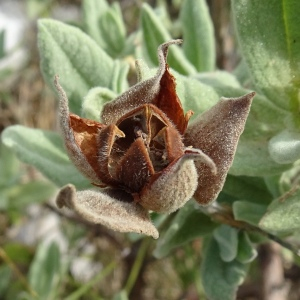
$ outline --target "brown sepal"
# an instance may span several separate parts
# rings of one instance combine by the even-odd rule
[[[85,220],[92,223],[101,224],[113,230],[121,232],[132,232],[145,234],[157,239],[159,235],[157,230],[152,223],[148,212],[138,204],[131,201],[132,197],[124,191],[118,190],[103,189],[102,191],[84,190],[86,191],[76,192],[75,186],[68,184],[61,189],[57,196],[56,203],[59,208],[66,207],[73,210]]]
[[[193,160],[194,159],[184,155],[170,164],[169,164],[167,168],[151,177],[150,181],[142,190],[139,195],[138,203],[146,209],[161,213],[170,213],[175,211],[184,205],[192,196],[197,186],[197,172]],[[136,196],[135,200],[137,200]]]
[[[206,205],[216,199],[223,186],[229,169],[232,164],[239,138],[244,129],[245,123],[250,109],[251,103],[255,93],[251,93],[238,98],[226,99],[221,99],[217,104],[197,118],[188,128],[184,137],[186,146],[190,145],[201,150],[215,162],[218,171],[214,174],[211,169],[204,163],[200,161],[195,163],[199,177],[198,178],[198,187],[193,197],[202,205]]]
[[[94,121],[83,119],[76,115],[70,114],[68,104],[68,99],[65,92],[58,82],[58,76],[55,76],[54,83],[59,95],[59,116],[60,126],[65,144],[69,157],[77,168],[88,178],[93,182],[101,186],[102,183],[98,176],[96,169],[97,169],[97,163],[93,160],[96,155],[97,148],[94,137],[97,131],[101,129],[103,125]]]

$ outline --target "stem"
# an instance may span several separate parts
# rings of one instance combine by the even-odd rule
[[[132,268],[127,281],[125,285],[125,290],[127,294],[128,295],[129,295],[135,283],[138,276],[145,257],[147,252],[148,247],[149,247],[151,240],[150,238],[144,238],[139,248],[137,256],[135,260]]]
[[[15,264],[6,253],[4,249],[1,246],[0,249],[0,256],[5,263],[11,268],[21,282],[32,297],[37,298],[38,296],[36,292],[31,288],[27,280]]]

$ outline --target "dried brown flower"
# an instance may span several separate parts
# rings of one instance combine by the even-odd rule
[[[234,99],[222,99],[212,108],[197,118],[188,126],[188,121],[193,113],[189,110],[185,115],[176,92],[175,78],[170,74],[166,60],[168,48],[171,44],[179,44],[182,40],[175,40],[161,45],[158,49],[159,65],[158,72],[153,78],[140,82],[118,97],[104,106],[101,116],[101,123],[82,118],[69,112],[67,96],[55,77],[55,84],[60,96],[60,123],[67,151],[74,164],[100,190],[92,190],[76,192],[75,187],[70,184],[62,188],[57,198],[58,207],[66,206],[74,210],[85,219],[95,223],[99,223],[117,231],[143,233],[158,238],[158,232],[151,222],[148,212],[170,213],[180,208],[193,197],[202,205],[206,205],[215,200],[222,188],[228,171],[232,163],[239,137],[243,130],[254,93]]]

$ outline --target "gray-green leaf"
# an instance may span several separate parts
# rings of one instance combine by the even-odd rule
[[[103,36],[106,42],[106,48],[104,48],[112,57],[116,57],[120,55],[124,48],[125,44],[126,30],[122,17],[121,11],[118,3],[116,1],[113,7],[104,13],[99,20],[99,24],[102,36]]]
[[[254,203],[246,201],[235,201],[233,204],[233,212],[235,220],[242,221],[246,222],[255,226],[257,226],[260,220],[265,213],[267,208],[267,206],[266,205]]]
[[[55,189],[54,185],[49,182],[38,180],[40,181],[31,181],[27,183],[15,185],[6,190],[6,195],[8,199],[7,208],[8,210],[15,209],[19,209],[17,210],[23,209],[27,206],[32,203],[37,203],[43,201],[47,201],[50,197],[54,195]]]
[[[161,236],[157,244],[156,248],[154,252],[155,257],[161,258],[169,254],[171,250],[192,240],[198,237],[208,234],[214,230],[217,224],[212,221],[209,217],[203,214],[200,210],[196,208],[196,203],[190,202],[182,208],[180,210],[163,236]]]
[[[122,53],[125,44],[126,30],[123,20],[121,10],[118,2],[113,3],[111,7],[103,0],[84,0],[83,3],[83,7],[84,29],[99,45],[102,48],[113,57],[117,57]]]
[[[290,164],[283,165],[274,161],[270,155],[268,148],[269,140],[280,131],[284,128],[284,121],[290,114],[283,109],[279,108],[267,98],[261,95],[257,94],[254,99],[251,108],[246,124],[245,129],[239,141],[233,164],[229,172],[233,175],[262,176],[263,175],[267,176],[280,173],[290,167]],[[251,91],[238,86],[238,82],[234,80],[233,76],[225,72],[213,72],[197,75],[197,79],[206,84],[209,84],[220,97],[238,97]]]
[[[2,135],[2,140],[4,144],[12,149],[20,160],[34,166],[48,178],[60,187],[68,183],[73,183],[78,189],[90,186],[89,182],[77,171],[69,159],[64,148],[62,140],[58,134],[53,132],[36,129],[33,129],[18,125],[7,128]]]
[[[263,204],[261,203],[269,204],[273,198],[263,178],[259,177],[235,176],[229,174],[227,176],[225,184],[223,188],[223,192],[239,199],[243,199],[251,201],[252,203],[256,203]]]
[[[299,100],[299,96],[298,92],[300,79],[300,44],[299,21],[300,2],[292,0],[272,0],[268,1],[252,0],[232,0],[232,6],[239,40],[243,55],[247,62],[256,85],[268,98],[280,107],[287,109],[292,106],[298,107]]]
[[[215,66],[216,55],[214,31],[212,22],[206,2],[202,0],[184,0],[180,13],[180,20],[182,25],[184,42],[183,45],[183,49],[186,56],[189,59],[199,72],[214,70]]]
[[[60,253],[58,247],[55,243],[49,244],[45,243],[41,243],[38,248],[33,261],[30,267],[29,274],[29,283],[32,289],[36,291],[39,296],[39,299],[43,299],[48,300],[55,299],[57,294],[60,277],[61,264],[60,257]]]
[[[277,135],[272,138],[269,143],[269,151],[271,156],[274,160],[275,161],[280,164],[285,164],[292,163],[300,158],[300,133],[298,132],[292,132],[288,130],[284,130]]]
[[[0,143],[0,187],[3,186],[7,187],[7,186],[12,184],[16,182],[19,178],[20,174],[20,169],[19,171],[20,166],[19,162],[13,152],[8,148],[1,142]]]
[[[229,262],[224,262],[221,258],[219,254],[219,248],[217,242],[212,237],[205,239],[203,258],[201,266],[201,278],[202,282],[207,298],[211,300],[232,300],[236,298],[236,294],[238,287],[243,281],[245,277],[247,272],[248,266],[236,260]]]
[[[172,74],[176,77],[176,91],[181,101],[183,107],[185,111],[190,110],[194,111],[194,117],[203,112],[207,110],[217,103],[220,97],[216,91],[209,84],[203,83],[196,79],[184,76],[177,73],[172,70]]]
[[[247,264],[245,263],[249,263],[255,259],[257,255],[257,251],[256,250],[253,246],[247,233],[248,232],[242,231],[244,232],[240,232],[239,237],[238,251],[237,256],[237,260],[242,263]]]
[[[83,18],[84,28],[87,33],[98,43],[101,48],[105,49],[106,45],[105,38],[100,30],[99,21],[103,14],[107,12],[109,8],[107,1],[103,0],[84,0],[82,6]]]
[[[100,86],[109,88],[117,92],[121,92],[118,88],[120,82],[124,82],[128,68],[127,64],[113,61],[91,38],[79,29],[54,20],[41,19],[38,23],[38,42],[41,59],[41,67],[43,75],[48,84],[53,87],[53,81],[56,74],[60,76],[60,81],[67,94],[70,101],[71,110],[75,113],[79,114],[82,100],[90,88]]]
[[[270,232],[277,232],[290,233],[296,230],[300,230],[300,200],[299,202],[300,194],[300,189],[295,194],[288,198],[284,200],[276,200],[269,206],[266,214],[262,218],[259,223],[259,226],[263,229]]]
[[[213,235],[218,244],[219,249],[221,258],[225,262],[230,262],[234,260],[237,254],[238,246],[238,233],[237,229],[227,225],[221,225],[214,231]]]
[[[157,49],[159,45],[172,39],[169,33],[150,6],[144,2],[141,13],[141,24],[143,32],[143,42],[149,61],[153,66],[158,66]],[[187,59],[180,48],[174,46],[170,48],[168,56],[168,62],[170,66],[180,73],[185,75],[192,74],[196,72],[195,68]]]
[[[115,98],[116,98],[117,95],[109,89],[100,87],[97,87],[90,90],[84,100],[82,107],[82,111],[83,117],[91,119],[99,122],[100,118],[100,114],[105,103]]]

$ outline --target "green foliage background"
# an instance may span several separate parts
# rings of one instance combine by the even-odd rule
[[[223,190],[218,199],[218,203],[229,205],[235,219],[282,237],[296,235],[300,228],[300,192],[298,188],[298,174],[300,153],[299,106],[300,60],[299,1],[289,1],[231,0],[231,7],[242,59],[239,66],[231,73],[216,68],[216,50],[213,25],[206,2],[202,0],[181,0],[179,17],[176,21],[177,31],[184,41],[183,47],[171,46],[168,61],[176,78],[178,94],[185,110],[191,109],[198,115],[212,106],[222,97],[237,97],[254,90],[256,94],[245,130],[240,140],[235,158]],[[110,5],[106,1],[84,0],[82,4],[82,23],[75,26],[52,19],[39,19],[38,24],[38,43],[41,71],[46,82],[52,89],[54,75],[59,74],[61,83],[69,97],[71,112],[97,120],[103,105],[128,88],[129,58],[143,59],[142,79],[149,77],[158,65],[156,50],[160,44],[178,36],[172,35],[172,27],[168,26],[159,9],[154,9],[146,3],[141,6],[138,29],[128,34],[118,1]],[[247,276],[247,272],[257,253],[255,247],[257,240],[243,230],[216,223],[197,205],[191,202],[173,216],[154,216],[154,222],[160,227],[161,237],[157,243],[135,235],[127,235],[125,243],[136,245],[138,250],[135,262],[127,280],[113,299],[127,299],[137,278],[144,259],[152,253],[156,259],[171,256],[178,247],[190,247],[191,243],[201,237],[203,242],[201,253],[193,252],[193,256],[201,256],[201,264],[194,265],[190,273],[200,295],[204,292],[209,299],[234,300],[238,287]],[[30,203],[36,203],[50,196],[54,189],[52,184],[38,181],[20,185],[16,176],[17,162],[10,151],[14,152],[19,160],[33,166],[58,187],[72,182],[79,190],[89,187],[89,183],[71,164],[65,152],[59,133],[17,125],[5,129],[3,133],[0,166],[1,177],[0,185],[1,191],[0,208],[10,214]],[[83,295],[88,295],[93,286],[110,273],[117,262],[111,262],[94,278],[67,295],[61,285],[66,283],[67,272],[71,258],[65,260],[57,245],[41,243],[36,251],[27,275],[28,291],[18,295],[18,299],[33,299],[36,292],[40,299],[79,299]],[[8,267],[11,260],[8,256],[5,264],[0,265],[0,278],[12,278],[12,269]],[[8,283],[1,279],[0,291],[8,296]],[[22,248],[13,250],[23,254],[31,251]],[[3,253],[8,253],[8,249],[2,249]],[[14,290],[21,291],[17,285]],[[293,193],[285,194],[290,189]],[[294,241],[299,244],[299,238]]]

